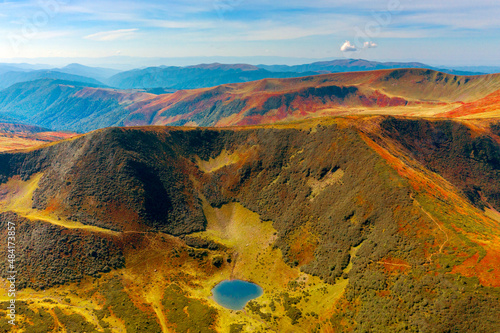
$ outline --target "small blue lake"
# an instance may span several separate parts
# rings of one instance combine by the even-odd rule
[[[263,289],[259,286],[253,283],[240,280],[225,280],[213,288],[212,292],[214,296],[214,300],[220,305],[231,310],[242,310],[248,301],[260,297],[263,293]]]

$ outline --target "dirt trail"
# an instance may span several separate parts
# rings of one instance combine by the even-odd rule
[[[444,229],[435,219],[431,214],[422,207],[418,201],[414,199],[413,194],[411,192],[410,197],[413,201],[434,223],[445,236],[446,239],[441,245],[438,252],[436,252],[430,255],[428,259],[429,263],[427,264],[432,264],[432,257],[438,254],[441,254],[445,246],[449,241],[449,237],[447,233]]]
[[[381,261],[376,262],[379,264],[380,264],[396,266],[412,268],[412,266],[407,264],[398,264]]]
[[[238,253],[236,251],[234,254],[234,257],[232,258],[233,262],[230,276],[230,280],[231,280],[235,277],[233,277],[234,273],[234,271],[238,257]]]

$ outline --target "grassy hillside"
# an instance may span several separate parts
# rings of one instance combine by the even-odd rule
[[[110,128],[30,151],[0,154],[0,222],[15,221],[20,231],[18,268],[22,290],[19,295],[21,326],[31,333],[43,326],[44,333],[60,329],[108,332],[187,332],[193,329],[203,332],[287,332],[371,331],[376,332],[494,332],[500,328],[500,225],[498,196],[493,185],[498,183],[499,123],[490,121],[462,121],[365,116],[316,119],[281,125],[225,128]],[[217,305],[211,297],[211,288],[228,277],[254,281],[264,288],[264,295],[248,304],[244,311],[231,311]],[[449,165],[456,165],[460,172],[449,172]],[[0,265],[5,265],[6,254],[0,254]]]

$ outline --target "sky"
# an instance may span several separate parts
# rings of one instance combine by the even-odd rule
[[[141,57],[266,56],[320,59],[329,58],[358,58],[381,61],[417,61],[441,66],[475,65],[500,66],[500,0],[311,0],[145,0],[141,1],[105,0],[0,0],[0,60],[52,57],[105,57],[118,56]]]

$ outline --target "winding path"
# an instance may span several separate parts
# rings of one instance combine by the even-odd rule
[[[442,254],[442,252],[445,246],[449,241],[449,237],[447,233],[444,229],[435,219],[430,213],[423,208],[417,200],[413,198],[413,192],[412,194],[411,192],[410,197],[413,201],[434,223],[445,236],[446,240],[441,245],[438,252],[436,252],[430,255],[428,259],[428,264],[432,264],[432,257],[438,254]]]

